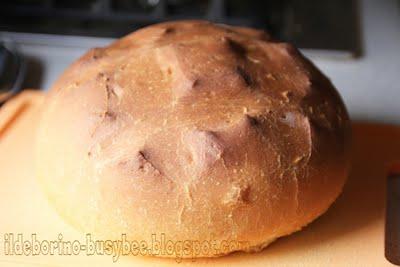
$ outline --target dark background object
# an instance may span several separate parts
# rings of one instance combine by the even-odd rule
[[[393,170],[389,170],[387,181],[386,192],[386,210],[385,233],[385,256],[388,261],[396,265],[400,265],[400,199],[400,162],[392,167]]]
[[[15,94],[20,90],[25,76],[26,70],[25,62],[20,56],[17,52],[15,45],[11,41],[7,40],[0,40],[0,104],[1,104],[10,97]]]
[[[361,50],[358,12],[358,5],[356,0],[274,0],[259,1],[253,0],[248,1],[238,0],[5,0],[0,3],[0,30],[8,31],[46,33],[108,37],[120,37],[140,27],[150,24],[168,20],[187,19],[207,19],[216,22],[237,25],[250,26],[267,30],[274,36],[285,41],[289,41],[302,48],[325,49],[351,52],[355,56],[359,55]]]

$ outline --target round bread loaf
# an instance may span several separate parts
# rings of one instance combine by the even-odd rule
[[[235,251],[255,251],[261,249],[277,238],[297,231],[327,210],[340,193],[345,182],[348,170],[349,119],[342,101],[329,80],[292,45],[273,40],[264,32],[247,28],[218,25],[203,21],[183,21],[158,24],[137,31],[104,48],[94,48],[70,66],[54,85],[48,95],[39,127],[37,143],[37,174],[50,200],[62,217],[82,231],[96,234],[97,238],[116,239],[125,233],[128,240],[145,241],[149,246],[162,239],[171,246],[164,252],[161,246],[147,250],[153,255],[171,257],[209,257],[222,255]]]

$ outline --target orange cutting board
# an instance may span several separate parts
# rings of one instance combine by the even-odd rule
[[[343,193],[330,209],[321,217],[298,233],[280,239],[261,252],[252,254],[238,253],[215,259],[184,260],[179,264],[183,266],[337,266],[391,266],[384,258],[384,209],[385,163],[400,157],[400,129],[393,126],[362,123],[355,123],[353,127],[353,169]],[[177,264],[177,260],[134,256],[121,256],[115,264],[111,256],[88,256],[83,252],[78,256],[40,255],[36,256],[6,255],[8,245],[5,241],[6,233],[23,234],[24,240],[30,239],[32,234],[37,234],[37,240],[56,240],[61,233],[64,241],[79,241],[85,244],[85,234],[78,232],[63,221],[54,211],[42,193],[34,175],[34,164],[33,149],[35,129],[38,122],[38,116],[43,97],[41,92],[27,91],[21,95],[7,103],[0,110],[0,266],[165,266],[173,266]]]

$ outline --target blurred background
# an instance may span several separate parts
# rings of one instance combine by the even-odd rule
[[[353,118],[364,120],[375,120],[387,122],[400,122],[400,86],[397,78],[400,74],[400,0],[267,0],[263,1],[223,0],[2,0],[0,4],[0,37],[4,46],[0,55],[0,91],[12,87],[14,92],[21,88],[32,87],[47,90],[65,67],[91,47],[107,45],[114,39],[125,35],[143,26],[168,20],[189,19],[205,19],[220,23],[248,26],[266,30],[279,39],[294,43],[324,71],[338,88],[346,103]]]
[[[15,0],[2,2],[0,30],[10,31],[109,37],[121,37],[138,28],[151,24],[169,20],[188,19],[205,19],[221,23],[254,27],[264,29],[268,31],[277,38],[292,42],[301,47],[338,50],[359,53],[360,46],[358,33],[358,3],[354,0],[270,0],[264,1],[244,0]]]

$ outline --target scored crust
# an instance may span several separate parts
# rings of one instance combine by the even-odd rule
[[[215,251],[196,251],[195,256],[208,257],[223,255],[238,250],[250,251],[259,250],[278,237],[297,231],[324,212],[341,192],[348,172],[349,121],[344,105],[330,81],[292,45],[274,40],[266,33],[253,29],[214,24],[203,21],[183,21],[158,24],[141,29],[115,42],[108,47],[92,49],[70,66],[53,86],[47,98],[38,131],[37,146],[37,175],[50,200],[61,215],[73,225],[85,232],[95,233],[104,238],[118,238],[123,232],[131,239],[151,242],[152,236],[164,233],[166,238],[174,242],[187,240],[196,241],[212,240],[219,244],[224,240],[238,241],[237,245]],[[173,252],[166,256],[178,256]]]

